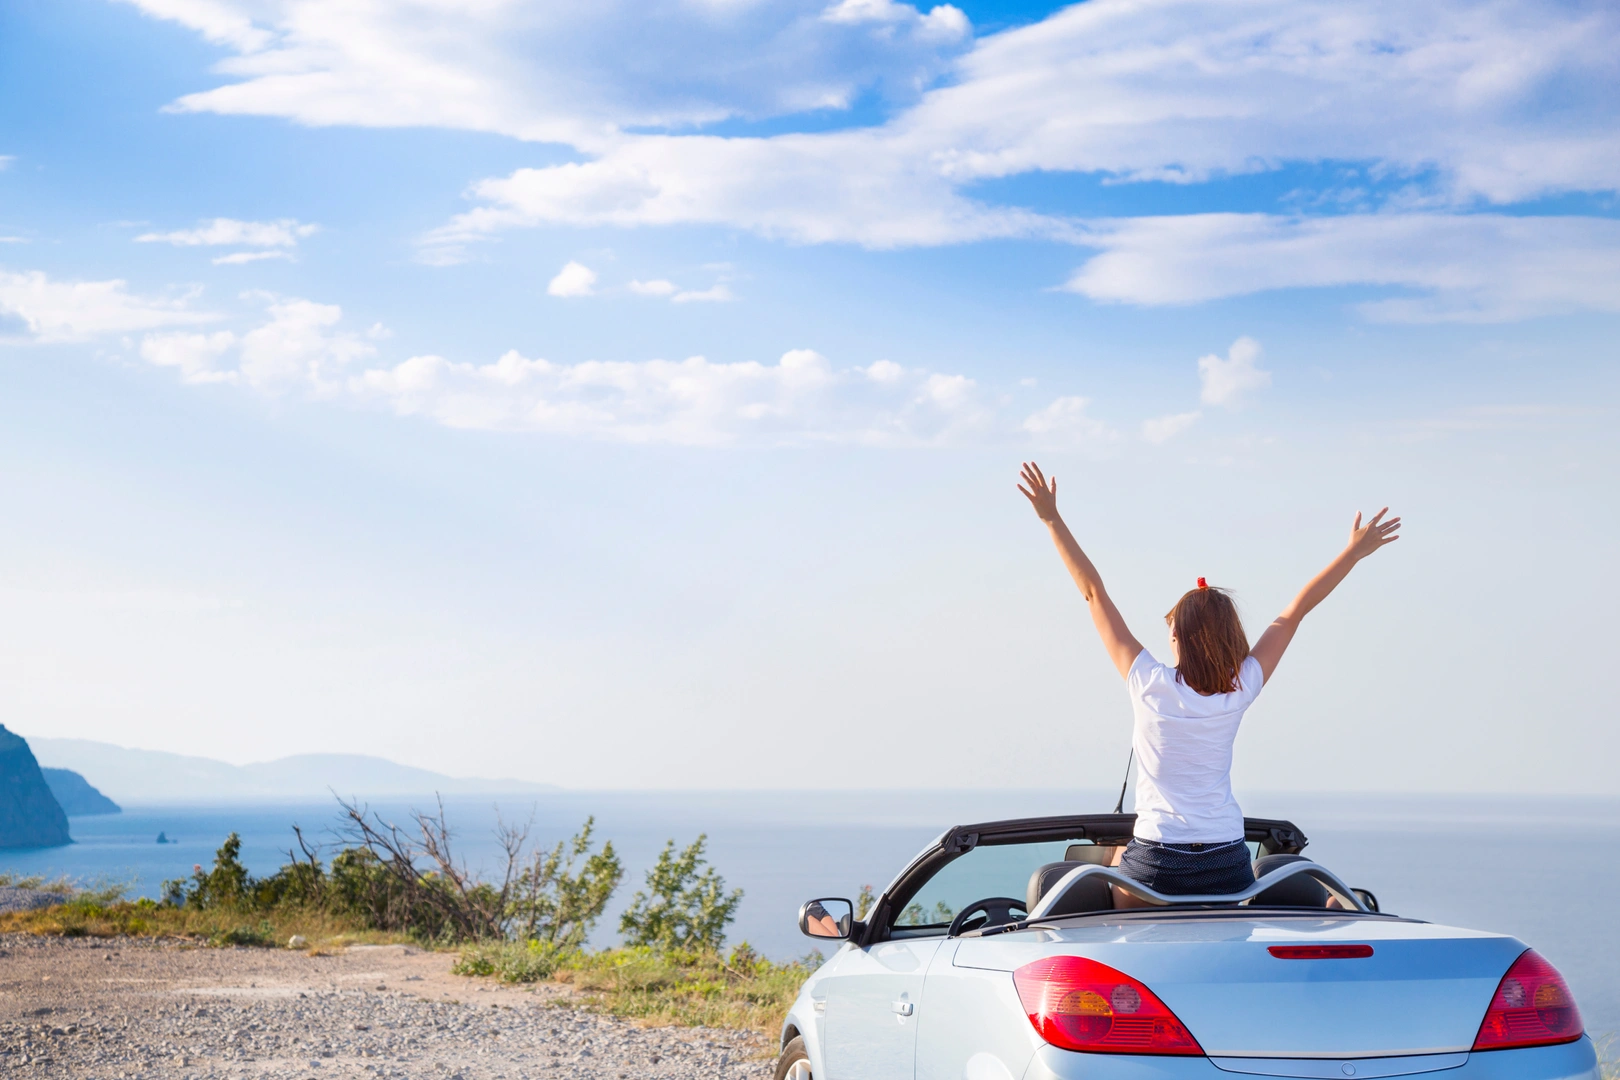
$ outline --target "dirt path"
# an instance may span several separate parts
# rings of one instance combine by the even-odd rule
[[[570,1008],[567,989],[550,984],[525,989],[450,974],[451,956],[399,946],[353,947],[340,955],[312,956],[286,950],[201,948],[130,940],[61,939],[28,935],[0,935],[0,1071],[21,1078],[160,1078],[359,1077],[485,1080],[527,1078],[760,1080],[770,1074],[769,1045],[746,1033],[702,1029],[645,1028]]]

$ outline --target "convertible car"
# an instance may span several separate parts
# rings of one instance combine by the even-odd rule
[[[1597,1059],[1567,985],[1550,963],[1512,937],[1433,924],[1380,912],[1376,898],[1301,855],[1307,837],[1287,820],[1246,819],[1246,839],[1255,861],[1256,885],[1232,896],[1165,896],[1138,885],[1110,866],[1131,833],[1135,815],[1110,814],[1009,820],[951,828],[915,858],[858,918],[849,899],[822,898],[803,905],[799,927],[811,937],[843,944],[805,983],[784,1024],[775,1080],[1218,1080],[1232,1075],[1344,1079],[1438,1073],[1457,1080],[1599,1080]]]

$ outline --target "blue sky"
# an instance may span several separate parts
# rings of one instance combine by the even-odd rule
[[[1129,711],[1040,529],[1011,488],[1018,461],[1034,455],[1062,479],[1061,503],[1144,640],[1159,644],[1158,616],[1197,575],[1235,588],[1257,627],[1337,548],[1353,511],[1393,503],[1411,526],[1311,621],[1239,742],[1238,781],[1252,788],[1616,791],[1614,714],[1578,675],[1620,647],[1612,621],[1620,161],[1620,17],[1599,4],[1182,3],[913,7],[888,0],[698,0],[574,6],[273,0],[20,0],[0,16],[0,407],[0,487],[13,514],[1,540],[0,699],[17,730],[254,760],[314,749],[378,752],[427,767],[589,786],[1101,786],[1120,769]]]

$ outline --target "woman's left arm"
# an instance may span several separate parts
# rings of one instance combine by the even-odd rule
[[[1266,630],[1252,649],[1250,654],[1260,663],[1265,683],[1269,681],[1305,615],[1322,602],[1345,578],[1358,561],[1399,538],[1398,530],[1402,520],[1398,517],[1382,520],[1387,511],[1387,506],[1363,526],[1361,513],[1356,514],[1348,545],[1326,568],[1313,578]]]

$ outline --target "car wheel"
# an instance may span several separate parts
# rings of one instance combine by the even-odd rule
[[[795,1037],[786,1044],[778,1060],[773,1080],[813,1080],[809,1059],[802,1037]]]

